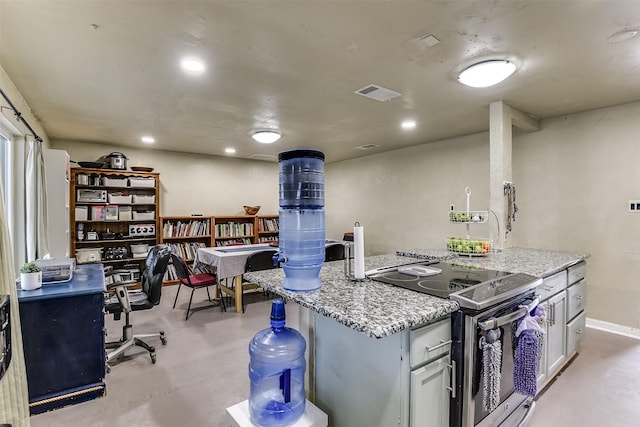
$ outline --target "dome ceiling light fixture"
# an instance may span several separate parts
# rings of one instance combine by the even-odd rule
[[[503,81],[513,74],[517,68],[516,63],[503,59],[496,59],[492,60],[487,60],[476,63],[462,70],[458,75],[458,81],[463,84],[470,87],[479,88],[489,87],[497,84]]]
[[[193,57],[189,57],[183,59],[180,64],[182,69],[186,72],[192,74],[203,74],[206,69],[205,63],[201,60],[197,58]]]
[[[281,138],[281,134],[277,131],[273,130],[260,130],[256,131],[252,134],[252,138],[256,141],[260,143],[266,144],[270,144],[275,142]]]
[[[612,44],[623,42],[631,39],[635,37],[639,34],[640,30],[636,28],[631,29],[626,29],[618,32],[610,36],[607,41]]]

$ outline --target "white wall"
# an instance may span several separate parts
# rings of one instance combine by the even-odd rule
[[[589,317],[640,329],[640,213],[627,213],[627,200],[640,198],[640,141],[640,102],[594,111],[543,121],[541,131],[519,136],[514,144],[514,181],[517,186],[517,203],[520,209],[514,231],[514,240],[519,246],[549,249],[586,251],[593,255],[588,261],[588,297],[587,312]]]
[[[149,166],[154,168],[154,172],[160,173],[161,189],[160,199],[161,209],[160,216],[185,215],[196,213],[207,215],[244,215],[243,205],[261,205],[259,215],[278,215],[278,162],[255,161],[163,151],[142,148],[138,149],[108,145],[76,142],[53,141],[53,148],[66,150],[74,161],[96,161],[99,157],[115,151],[123,152],[128,158],[128,166]]]

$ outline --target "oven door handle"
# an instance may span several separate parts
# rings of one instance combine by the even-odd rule
[[[507,315],[496,318],[491,319],[484,321],[480,321],[477,323],[479,328],[484,331],[491,330],[512,322],[522,317],[528,312],[534,310],[539,303],[539,299],[537,296],[531,303],[526,306],[523,306],[519,309]]]

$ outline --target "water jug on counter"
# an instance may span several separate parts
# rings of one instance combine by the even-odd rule
[[[306,364],[304,355],[306,347],[306,341],[298,331],[285,326],[285,307],[283,299],[277,299],[272,302],[271,319],[271,327],[257,333],[249,343],[249,353],[250,357],[249,370],[250,386],[249,411],[251,420],[255,425],[263,427],[282,427],[289,426],[297,422],[304,415],[306,399],[304,383]]]
[[[297,149],[279,153],[279,239],[280,261],[285,274],[283,285],[286,290],[301,291],[318,289],[321,285],[319,275],[325,257],[325,222],[324,199],[324,154],[320,151],[308,149]]]

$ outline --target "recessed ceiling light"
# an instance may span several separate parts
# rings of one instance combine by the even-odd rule
[[[196,74],[200,74],[204,73],[206,67],[205,66],[204,62],[199,59],[195,58],[186,58],[181,61],[181,66],[183,70],[189,73]]]
[[[229,154],[233,154],[237,152],[236,151],[234,148],[228,147],[229,148],[225,148],[225,153]]]
[[[261,131],[257,131],[253,133],[252,138],[260,143],[269,144],[273,143],[280,139],[281,135],[279,132],[272,130],[263,130]]]
[[[480,88],[492,86],[501,82],[513,74],[516,70],[516,64],[507,60],[487,60],[472,65],[463,70],[458,76],[458,80],[463,84],[471,87]]]
[[[155,138],[151,136],[143,136],[141,139],[142,142],[147,144],[151,144],[155,142]]]
[[[639,30],[637,29],[625,29],[627,30],[620,31],[614,34],[607,39],[610,44],[618,43],[629,40],[635,37],[639,34]]]
[[[404,129],[411,129],[415,128],[417,124],[416,121],[412,120],[406,120],[401,123],[401,127]]]

